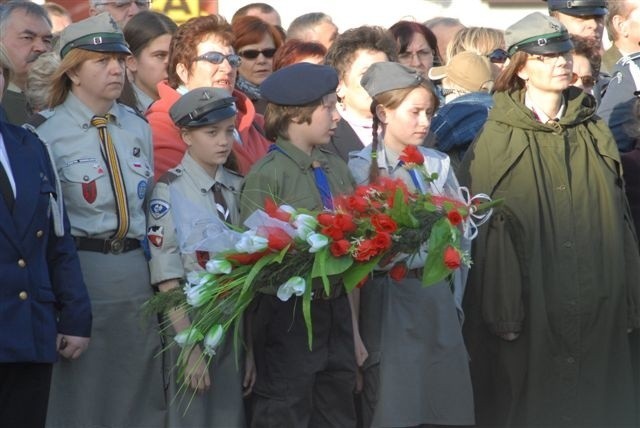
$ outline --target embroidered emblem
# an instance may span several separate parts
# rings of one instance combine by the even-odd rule
[[[141,180],[143,181],[140,181],[137,187],[137,194],[139,198],[140,199],[144,199],[144,198],[146,194],[148,184],[147,183],[145,180]]]
[[[149,227],[147,233],[147,237],[150,243],[157,248],[161,248],[163,243],[164,235],[164,230],[163,226],[154,225]]]
[[[166,215],[169,211],[170,207],[169,203],[163,200],[157,199],[151,199],[149,209],[152,216],[156,220],[161,218]]]

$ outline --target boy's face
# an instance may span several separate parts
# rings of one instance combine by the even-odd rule
[[[380,51],[358,50],[354,55],[354,61],[341,79],[337,89],[337,93],[341,100],[345,110],[362,118],[371,118],[370,108],[372,100],[360,83],[362,76],[373,63],[388,61],[388,57],[385,53]]]
[[[336,108],[337,97],[335,93],[323,96],[322,104],[315,109],[311,117],[311,123],[300,123],[295,125],[298,129],[297,135],[301,142],[309,146],[328,144],[334,134],[338,122],[340,118]]]
[[[183,139],[188,146],[188,150],[192,158],[204,169],[210,173],[215,173],[219,165],[223,165],[226,161],[231,151],[234,141],[235,127],[235,123],[236,115],[215,124],[193,129],[183,130],[182,135]]]

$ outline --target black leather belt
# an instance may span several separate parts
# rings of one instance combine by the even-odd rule
[[[99,239],[79,237],[74,237],[77,250],[97,252],[106,254],[110,253],[115,254],[125,253],[141,247],[140,241],[132,238],[116,239]]]

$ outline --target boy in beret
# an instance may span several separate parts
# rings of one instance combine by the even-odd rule
[[[237,199],[241,178],[223,166],[231,154],[234,138],[236,113],[235,99],[224,89],[207,87],[194,89],[182,96],[171,108],[169,112],[173,122],[180,130],[181,137],[187,148],[180,164],[163,175],[154,187],[147,218],[147,236],[152,257],[149,262],[151,282],[160,292],[166,292],[181,286],[188,273],[203,271],[210,255],[204,247],[188,253],[184,248],[196,246],[186,239],[194,235],[186,231],[192,224],[211,225],[211,217],[236,225],[239,217]],[[186,413],[179,401],[168,408],[169,427],[206,426],[210,427],[245,426],[240,373],[236,366],[236,357],[232,340],[224,340],[209,366],[200,346],[195,346],[191,351],[185,373],[185,381],[191,390],[200,393],[189,400]],[[180,333],[192,324],[184,313],[173,311],[167,314],[175,332]],[[179,393],[181,385],[171,378],[169,387],[170,401]],[[252,369],[244,383],[250,390]]]
[[[334,284],[332,296],[325,295],[320,284],[307,284],[313,288],[311,307],[313,330],[313,348],[309,349],[302,309],[302,298],[293,296],[286,301],[278,299],[275,289],[264,288],[260,290],[252,317],[253,344],[257,374],[254,392],[252,427],[347,427],[356,425],[352,394],[355,387],[354,333],[350,303],[342,285]],[[261,93],[268,102],[265,115],[265,128],[268,138],[276,140],[268,154],[252,168],[246,178],[240,198],[240,215],[244,220],[254,211],[263,207],[265,198],[272,198],[278,203],[309,210],[333,210],[332,197],[353,191],[354,182],[344,161],[324,148],[330,141],[340,117],[336,109],[338,76],[334,69],[329,66],[299,63],[281,69],[269,76],[261,85]]]

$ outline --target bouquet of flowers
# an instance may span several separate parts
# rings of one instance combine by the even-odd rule
[[[424,265],[422,281],[426,287],[444,280],[460,267],[471,263],[469,255],[460,248],[463,235],[472,238],[480,224],[486,221],[497,201],[481,196],[470,198],[468,202],[439,195],[412,193],[401,180],[382,178],[374,184],[358,186],[352,194],[335,198],[333,212],[298,210],[267,197],[263,210],[257,210],[244,222],[247,229],[239,234],[234,246],[218,253],[208,261],[204,272],[189,274],[184,288],[158,294],[148,304],[155,312],[178,308],[184,310],[192,320],[192,326],[176,335],[173,340],[188,354],[194,345],[201,344],[205,355],[212,357],[225,334],[233,328],[237,347],[239,320],[257,292],[266,291],[284,301],[296,296],[302,297],[302,308],[311,348],[312,344],[311,303],[313,293],[332,295],[333,287],[344,286],[347,292],[363,285],[375,269],[383,267],[395,281],[402,279],[407,272],[407,263],[415,255],[427,249],[428,256]],[[407,167],[426,181],[436,179],[421,167],[424,160],[418,150],[406,150],[401,158]]]

